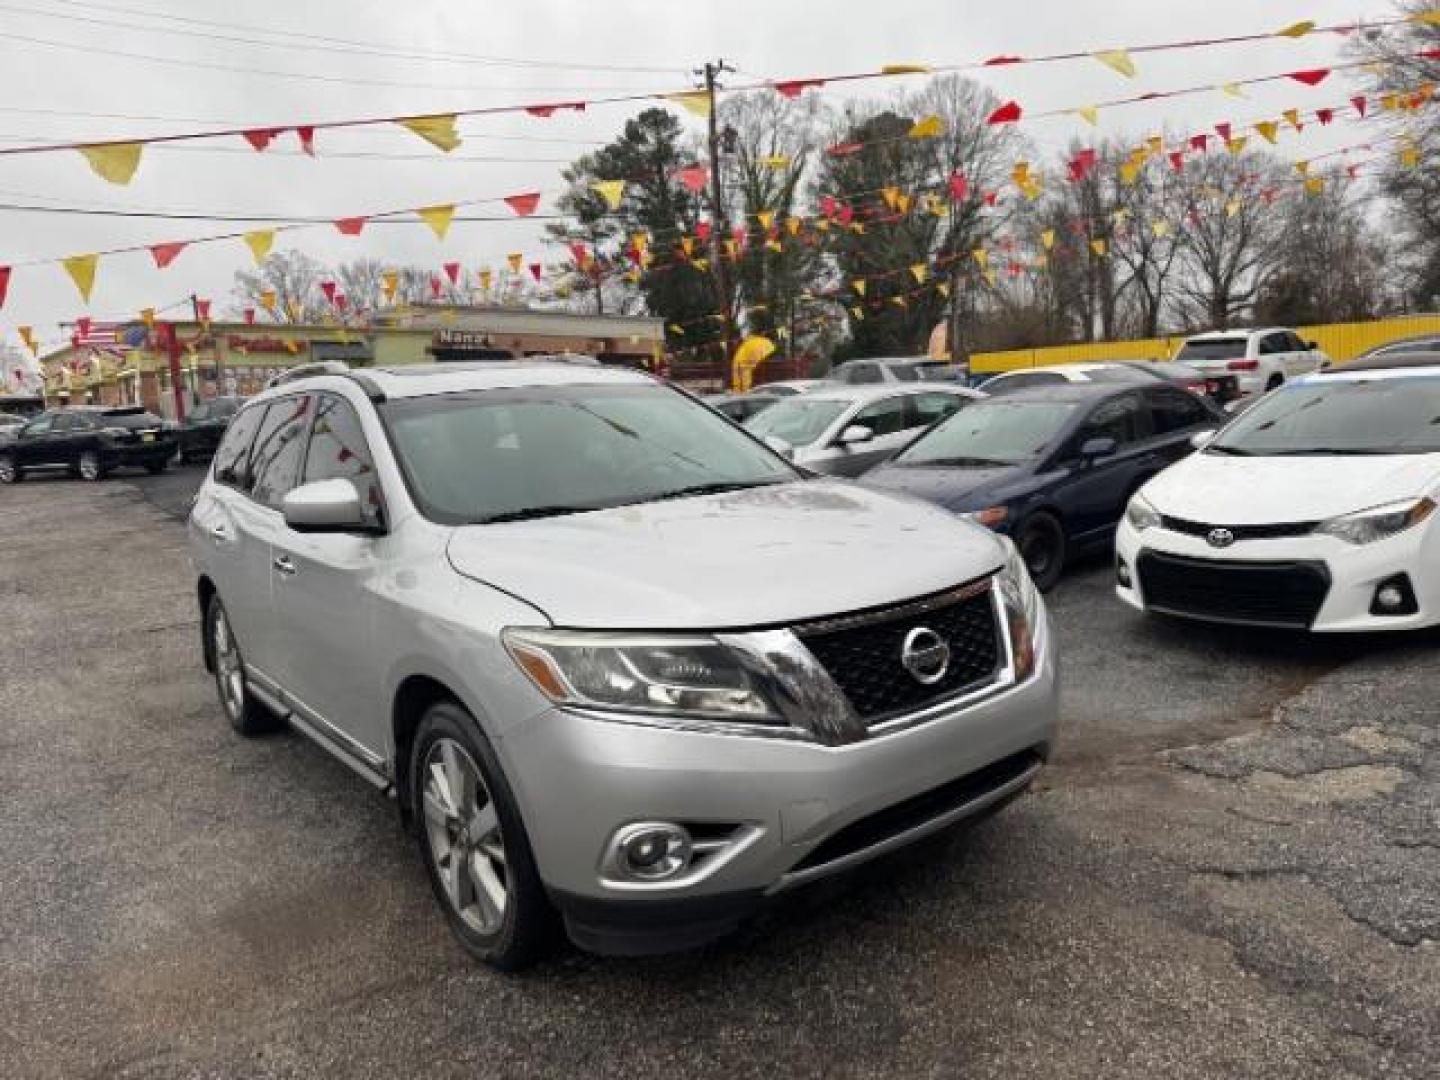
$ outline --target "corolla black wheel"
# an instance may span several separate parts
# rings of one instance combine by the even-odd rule
[[[20,482],[24,476],[23,470],[17,464],[12,456],[0,453],[0,483],[7,484],[12,484]]]
[[[99,453],[90,449],[81,453],[77,461],[77,467],[81,479],[92,482],[102,480],[106,474]]]
[[[1271,376],[1267,382],[1266,389],[1267,392],[1272,391],[1284,384],[1284,378],[1281,374],[1277,373]]]
[[[218,596],[212,596],[207,609],[205,625],[205,646],[213,671],[219,697],[228,721],[237,733],[249,737],[276,730],[280,725],[279,717],[250,695],[247,688],[245,665],[222,603]]]
[[[1063,529],[1057,519],[1046,513],[1037,513],[1026,520],[1016,537],[1015,543],[1029,570],[1036,587],[1043,592],[1048,592],[1058,581],[1064,568],[1066,555],[1066,543]]]
[[[448,701],[431,707],[422,719],[414,740],[409,777],[420,849],[433,890],[452,929],[468,952],[496,968],[513,971],[532,964],[552,936],[555,918],[541,884],[518,808],[493,752],[466,710]]]
[[[144,467],[149,474],[154,475],[158,475],[164,472],[168,463],[164,461],[153,461],[146,463]]]

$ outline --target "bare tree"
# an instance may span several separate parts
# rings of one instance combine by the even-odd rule
[[[241,306],[266,312],[273,321],[284,323],[317,323],[330,309],[319,283],[326,278],[327,271],[322,263],[300,250],[274,252],[254,271],[236,272],[233,295]],[[267,294],[273,294],[274,305],[266,305]]]

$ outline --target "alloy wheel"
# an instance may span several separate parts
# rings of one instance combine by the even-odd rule
[[[13,483],[17,476],[17,469],[13,460],[7,456],[0,456],[0,483]]]
[[[212,631],[212,641],[217,682],[223,707],[233,722],[243,714],[245,695],[243,665],[238,648],[223,610],[217,604]]]
[[[449,906],[472,930],[488,935],[498,931],[504,919],[509,896],[509,874],[505,847],[495,804],[470,753],[455,739],[440,737],[429,749],[424,760],[422,797],[426,835],[430,853]]]
[[[81,454],[78,464],[81,477],[87,481],[94,481],[100,478],[100,462],[98,456],[94,452],[88,451]]]

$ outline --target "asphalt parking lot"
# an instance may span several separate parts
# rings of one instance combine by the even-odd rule
[[[343,766],[295,735],[246,742],[231,736],[203,667],[182,526],[196,470],[105,482],[27,481],[0,496],[0,1077],[626,1076],[1303,1077],[1434,1076],[1440,1049],[1440,638],[1318,641],[1145,621],[1111,599],[1106,565],[1079,567],[1051,597],[1066,669],[1063,746],[1039,788],[981,827],[931,842],[773,910],[733,939],[694,954],[620,962],[564,950],[525,976],[501,976],[470,962],[449,937],[391,805]]]

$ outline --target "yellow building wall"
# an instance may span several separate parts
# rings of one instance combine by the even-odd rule
[[[996,372],[1069,363],[1115,360],[1171,360],[1189,335],[1178,335],[1173,337],[1079,344],[973,354],[970,368],[976,372]],[[1424,315],[1351,323],[1331,324],[1294,328],[1301,338],[1314,341],[1325,353],[1338,362],[1349,360],[1370,349],[1390,341],[1417,335],[1440,334],[1440,315]]]

